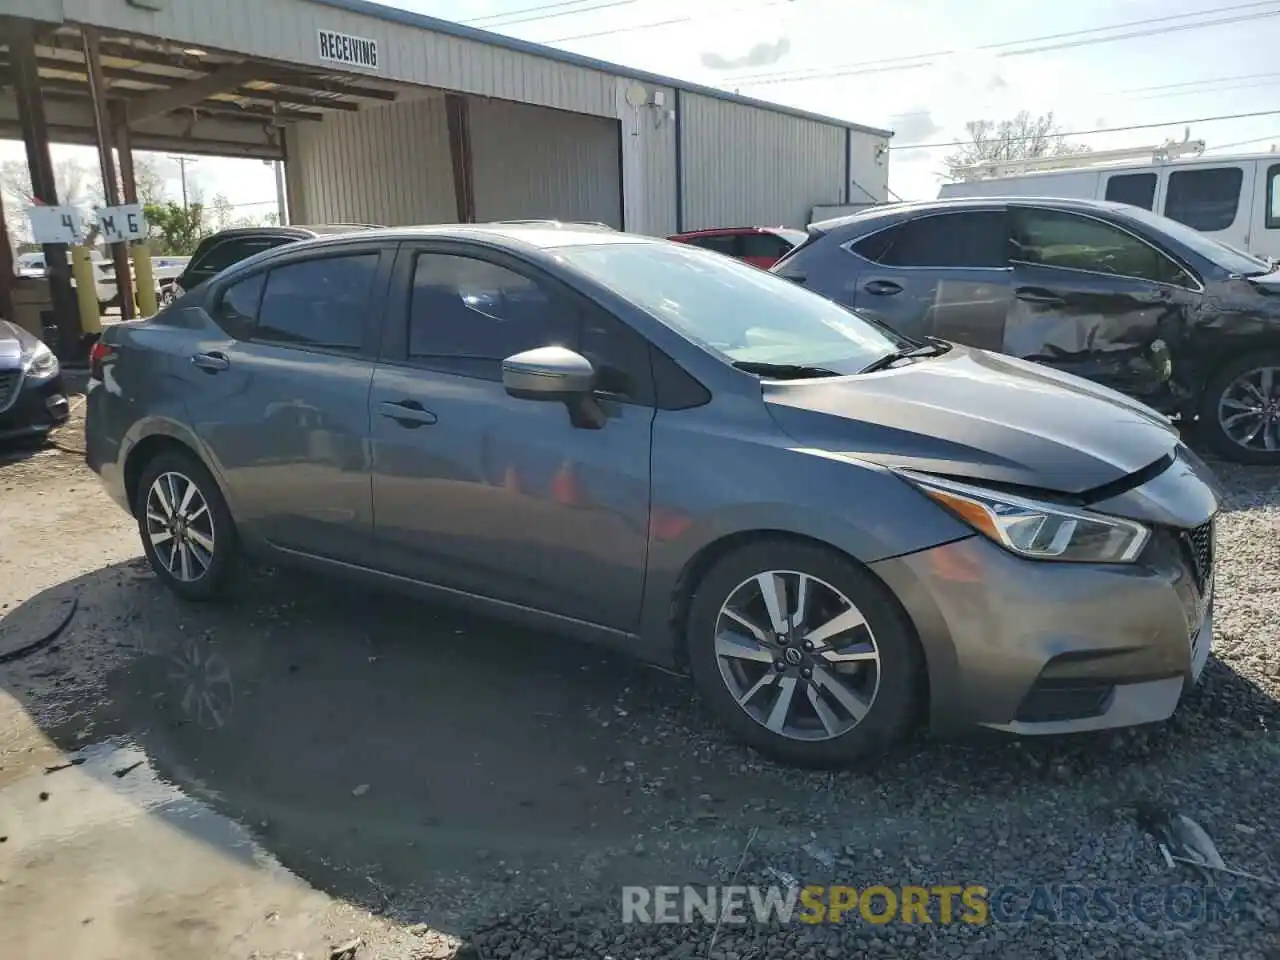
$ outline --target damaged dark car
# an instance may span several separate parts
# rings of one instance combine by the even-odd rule
[[[42,442],[49,432],[68,418],[68,402],[64,394],[59,362],[47,345],[25,329],[11,322],[0,320],[0,444]]]
[[[1081,376],[1127,394],[1168,415],[1195,422],[1206,444],[1225,459],[1254,464],[1280,464],[1280,269],[1277,264],[1242,253],[1177,222],[1133,206],[1101,201],[996,197],[894,204],[811,225],[808,239],[774,267],[773,271],[914,339],[937,338],[1008,354]]]

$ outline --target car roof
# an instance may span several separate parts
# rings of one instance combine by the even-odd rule
[[[890,219],[897,219],[919,214],[948,212],[974,208],[986,208],[1012,203],[1033,203],[1039,207],[1087,212],[1105,212],[1115,215],[1125,215],[1130,205],[1112,201],[1077,198],[1059,198],[1032,196],[1009,195],[1000,196],[944,198],[920,201],[907,201],[877,205],[851,214],[810,224],[810,229],[826,233],[845,226]]]
[[[685,238],[703,236],[729,234],[746,234],[773,233],[777,231],[793,230],[797,229],[779,225],[772,225],[768,226],[733,226],[705,228],[677,233],[671,236]]]
[[[432,239],[467,240],[530,246],[546,249],[580,245],[638,243],[664,243],[662,239],[625,233],[588,224],[577,224],[554,221],[514,221],[479,224],[449,224],[374,228],[362,232],[360,239],[383,239],[393,241]],[[323,236],[312,241],[317,246],[352,239],[347,236]]]
[[[218,231],[210,236],[219,238],[265,235],[274,236],[293,236],[303,239],[318,236],[323,236],[379,229],[379,225],[365,224],[352,224],[337,223],[329,224],[300,225],[296,224],[273,226],[268,225],[260,226],[233,227]]]

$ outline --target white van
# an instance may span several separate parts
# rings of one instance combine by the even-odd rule
[[[1169,217],[1236,248],[1259,256],[1280,259],[1280,153],[1234,156],[1181,158],[1168,160],[1086,166],[943,184],[939,197],[1001,196],[1103,199],[1131,204]]]

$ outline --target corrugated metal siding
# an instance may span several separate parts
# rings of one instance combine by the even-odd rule
[[[681,96],[681,164],[683,168],[683,230],[720,226],[777,225],[804,227],[814,205],[843,202],[845,169],[846,132],[844,128],[687,93]]]
[[[473,98],[470,102],[472,147],[477,220],[540,218],[601,221],[616,227],[621,227],[621,191],[617,121],[497,100]]]
[[[851,133],[850,152],[850,173],[849,202],[854,204],[866,202],[886,202],[888,198],[888,154],[881,149],[888,147],[888,138],[855,131]]]
[[[621,125],[625,228],[630,232],[664,236],[674,232],[676,219],[675,123],[668,115],[674,99],[674,89],[646,86],[646,97],[661,93],[664,100],[664,108],[633,107],[626,101],[627,91],[634,83],[619,76],[616,91],[616,109]]]
[[[371,222],[390,226],[457,221],[444,97],[433,96],[329,117],[324,122],[297,124],[288,137],[290,176],[299,197],[293,213],[294,222]]]
[[[317,31],[324,28],[378,41],[379,70],[345,68],[348,73],[366,73],[373,76],[602,116],[616,117],[614,105],[615,78],[610,74],[430,31],[413,29],[380,18],[294,0],[172,0],[165,10],[152,13],[129,6],[121,0],[109,4],[99,0],[63,0],[67,19],[305,65],[319,66],[336,73],[344,67],[319,59]]]

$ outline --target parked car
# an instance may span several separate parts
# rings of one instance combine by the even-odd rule
[[[1160,213],[1224,243],[1258,257],[1274,259],[1280,256],[1280,158],[1275,153],[1202,156],[1176,155],[1187,148],[1204,149],[1202,142],[1172,145],[1175,157],[1161,160],[1157,154],[1168,152],[1170,147],[1147,149],[1145,158],[1116,164],[1115,158],[1143,151],[1111,150],[1069,157],[1012,162],[1034,166],[1049,163],[1060,165],[1058,169],[1039,170],[945,183],[939,193],[940,198],[994,196],[1082,198],[1122,202]],[[992,171],[1001,172],[1004,161],[991,161]]]
[[[1033,360],[1101,383],[1189,421],[1196,419],[1207,442],[1224,458],[1255,464],[1280,464],[1280,274],[1271,263],[1243,254],[1182,224],[1130,205],[1092,200],[975,198],[891,205],[810,226],[810,238],[774,268],[776,272],[913,338],[932,336]]]
[[[401,228],[304,241],[243,260],[148,321],[109,327],[91,355],[86,458],[117,502],[137,518],[143,547],[159,578],[182,597],[201,600],[222,592],[241,552],[472,605],[522,622],[619,646],[656,662],[687,664],[706,701],[739,737],[783,761],[829,765],[881,750],[924,716],[939,731],[976,724],[1019,733],[1057,733],[1166,719],[1203,670],[1212,634],[1214,479],[1162,416],[1121,394],[1041,365],[945,343],[907,339],[765,271],[688,246],[611,231],[529,226]]]
[[[175,281],[161,287],[160,303],[164,305],[172,302],[189,290],[230,266],[261,251],[316,237],[359,230],[373,229],[372,225],[357,224],[303,225],[234,228],[218,232],[202,240]]]
[[[69,407],[64,393],[59,362],[51,350],[39,339],[25,329],[12,322],[0,320],[0,441],[41,440],[55,427],[68,419]]]
[[[766,269],[772,266],[795,246],[804,241],[807,236],[804,231],[778,227],[740,227],[701,230],[677,234],[668,239],[721,253]]]
[[[157,304],[162,305],[172,301],[175,297],[175,285],[191,260],[190,256],[153,256],[152,261],[152,270],[156,288]]]
[[[117,288],[114,263],[95,249],[90,256],[95,279],[95,293],[100,314],[104,312],[111,306],[118,305]],[[15,259],[15,269],[18,276],[40,278],[46,276],[47,268],[44,253],[25,253]],[[71,276],[71,287],[76,287],[75,277]],[[70,252],[67,260],[70,262]]]

